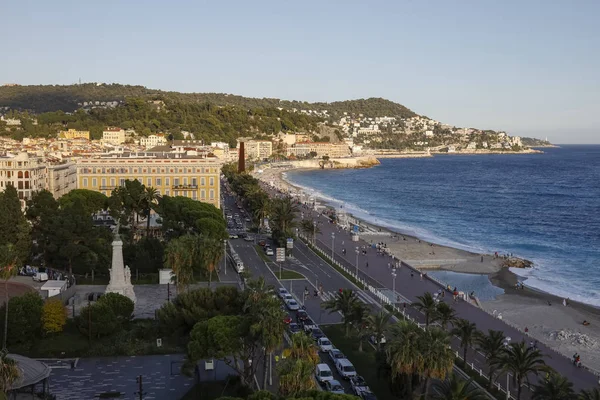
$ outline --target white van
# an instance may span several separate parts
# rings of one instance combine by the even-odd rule
[[[324,382],[333,380],[333,375],[331,370],[327,364],[323,363],[319,364],[317,364],[315,371],[315,377],[319,383],[324,383]]]
[[[235,264],[236,272],[241,273],[244,271],[244,267],[243,262],[237,260]]]
[[[48,281],[48,274],[45,272],[36,272],[34,276],[32,277],[33,281],[41,282],[45,282]]]
[[[341,376],[345,379],[349,379],[353,377],[357,376],[356,370],[355,369],[352,363],[347,359],[338,359],[335,364],[337,370]]]

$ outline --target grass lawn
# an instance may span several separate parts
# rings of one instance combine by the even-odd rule
[[[269,267],[275,274],[279,279],[306,279],[306,277],[298,272],[289,270],[283,269],[280,277],[280,270],[278,265],[274,263],[264,252],[263,248],[259,245],[255,245],[256,250],[262,260],[266,262]]]
[[[335,346],[342,351],[355,367],[358,374],[364,378],[378,400],[397,400],[397,397],[393,395],[389,388],[389,378],[384,376],[378,376],[376,360],[376,350],[367,343],[363,343],[363,352],[358,352],[358,344],[355,338],[352,337],[348,338],[344,337],[344,329],[342,324],[328,325],[321,326],[322,330]]]

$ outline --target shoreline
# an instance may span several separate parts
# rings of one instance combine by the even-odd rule
[[[497,259],[492,255],[485,255],[449,246],[435,244],[421,239],[416,236],[402,233],[389,228],[378,226],[348,213],[349,220],[357,220],[363,229],[368,230],[360,235],[363,239],[374,243],[385,242],[389,251],[408,264],[417,269],[448,271],[464,274],[486,275],[492,285],[503,290],[504,294],[497,295],[494,300],[481,301],[481,308],[492,314],[501,315],[503,320],[522,331],[526,331],[531,338],[545,343],[556,351],[568,357],[577,352],[581,354],[583,365],[600,374],[600,307],[570,300],[568,306],[562,306],[563,298],[544,291],[526,286],[522,289],[515,289],[516,282],[527,282],[508,268],[500,266],[501,259]],[[283,192],[310,195],[307,190],[286,180],[284,174],[288,169],[271,169],[256,177],[268,184],[272,183]],[[462,262],[435,264],[427,262],[433,258],[451,257]],[[329,200],[312,195],[322,208],[337,209]],[[582,324],[583,320],[590,322],[589,327]],[[271,182],[265,179],[271,177]]]

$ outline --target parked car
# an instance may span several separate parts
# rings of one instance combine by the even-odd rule
[[[360,397],[364,400],[377,400],[376,396],[369,390],[365,391],[363,391],[360,393]]]
[[[344,354],[338,349],[336,348],[332,348],[328,353],[330,358],[334,364],[339,359],[346,358]]]
[[[325,336],[323,332],[318,328],[313,328],[311,332],[311,337],[312,335],[313,339],[317,340]]]
[[[259,245],[262,247],[266,246],[266,242],[265,240],[261,240],[258,242],[258,246]]]
[[[347,359],[338,359],[335,364],[337,370],[340,375],[345,379],[349,379],[356,376],[357,374],[355,369],[352,363]]]
[[[318,346],[321,352],[329,352],[333,347],[333,346],[330,340],[326,337],[322,337],[317,339],[317,346]]]
[[[286,293],[281,296],[283,301],[286,303],[290,300],[294,300],[293,296],[291,294],[287,293]]]
[[[274,253],[273,249],[269,247],[265,247],[265,254],[268,256],[273,256],[274,254]]]
[[[309,318],[308,318],[304,320],[303,319],[302,324],[303,328],[306,333],[311,333],[313,329],[318,328],[317,324],[316,324]]]
[[[292,299],[286,301],[286,307],[291,311],[297,311],[300,307],[296,300]]]
[[[231,239],[238,239],[238,235],[236,234],[230,234],[229,237]]]
[[[316,365],[315,372],[315,377],[319,383],[323,383],[327,381],[333,380],[333,375],[331,370],[328,365],[324,363],[321,363]]]
[[[365,380],[360,376],[356,376],[352,378],[351,377],[350,382],[351,386],[354,393],[358,396],[360,396],[361,392],[366,391],[370,391],[370,389],[367,384]]]
[[[247,236],[243,239],[246,241],[251,242],[249,241],[254,241],[254,237],[249,235],[245,235]]]
[[[284,321],[286,324],[290,324],[292,321],[292,319],[290,315],[286,315],[284,318]]]
[[[290,323],[288,327],[290,334],[294,334],[302,332],[302,329],[299,324],[295,323]]]
[[[286,295],[290,293],[286,290],[288,289],[282,288],[280,288],[278,289],[279,297],[283,299],[285,294]]]
[[[336,380],[330,380],[325,382],[325,385],[326,391],[336,394],[344,394],[345,392],[340,382]]]

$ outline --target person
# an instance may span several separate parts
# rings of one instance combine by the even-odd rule
[[[584,320],[583,323],[584,326],[587,326],[591,324],[586,320]]]
[[[318,297],[318,292],[315,288],[314,293],[314,297]]]
[[[563,299],[563,303],[562,301],[563,306],[567,306],[567,302],[566,299]]]
[[[410,275],[412,279],[414,277],[414,273],[411,271]]]
[[[420,279],[423,280],[423,273],[420,273]]]
[[[366,263],[366,268],[370,267],[369,266],[368,260]]]
[[[529,331],[527,326],[526,328],[525,326],[525,333],[527,333]]]

